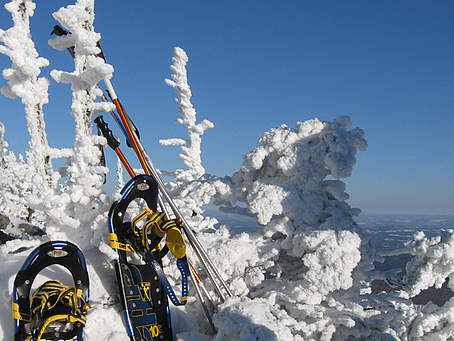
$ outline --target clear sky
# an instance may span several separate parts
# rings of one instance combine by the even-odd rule
[[[367,151],[358,153],[358,162],[346,183],[351,205],[367,212],[454,213],[454,34],[454,1],[132,1],[97,0],[95,4],[95,30],[102,34],[102,44],[107,60],[116,69],[112,81],[122,103],[141,131],[142,140],[157,167],[170,170],[181,166],[177,147],[163,147],[158,144],[158,138],[185,137],[183,127],[172,123],[178,116],[174,90],[163,82],[169,76],[174,45],[183,48],[189,56],[188,76],[193,95],[192,101],[200,119],[208,119],[216,125],[203,136],[203,163],[208,173],[221,176],[230,175],[240,168],[243,155],[255,147],[262,132],[283,123],[295,128],[296,122],[314,118],[330,121],[340,115],[350,115],[354,126],[364,129],[369,145]],[[71,94],[68,85],[55,83],[48,74],[53,68],[71,72],[74,68],[68,53],[54,50],[46,43],[55,22],[50,13],[73,1],[37,1],[37,9],[31,23],[33,37],[39,54],[52,62],[41,74],[51,80],[49,104],[44,107],[49,142],[52,147],[70,147],[73,141],[74,122],[70,116]],[[22,104],[0,96],[1,120],[6,126],[6,138],[12,150],[18,153],[26,151],[28,138]],[[7,29],[11,24],[9,13],[1,7],[0,12],[0,28]],[[11,64],[7,57],[0,55],[0,69]],[[114,154],[109,150],[106,157],[114,160]],[[2,77],[0,86],[7,84]]]

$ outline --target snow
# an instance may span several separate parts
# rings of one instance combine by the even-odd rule
[[[171,65],[172,79],[165,82],[176,90],[179,117],[175,122],[184,126],[188,136],[162,139],[163,146],[179,146],[186,169],[160,172],[174,177],[166,186],[175,202],[196,232],[197,237],[234,294],[222,303],[217,300],[212,317],[216,330],[214,334],[192,289],[186,307],[171,307],[176,340],[446,340],[454,337],[454,300],[450,299],[440,307],[430,303],[418,307],[411,299],[433,285],[440,287],[449,277],[450,287],[454,289],[454,231],[445,229],[439,236],[427,237],[423,232],[417,233],[405,247],[412,256],[404,272],[394,272],[394,291],[371,294],[371,282],[385,276],[373,266],[380,258],[364,228],[355,221],[361,210],[349,206],[345,183],[341,179],[351,176],[358,152],[367,148],[364,131],[353,127],[349,116],[341,116],[331,122],[314,119],[296,123],[294,127],[283,125],[262,133],[255,148],[244,156],[241,168],[230,176],[222,178],[205,173],[201,156],[202,135],[215,125],[207,120],[197,123],[196,112],[190,100],[192,95],[186,70],[189,59],[183,49],[176,47]],[[5,96],[22,98],[30,136],[30,151],[23,157],[10,152],[3,135],[6,128],[0,123],[0,213],[6,222],[3,231],[15,238],[0,245],[2,268],[0,275],[0,339],[10,339],[14,336],[10,309],[12,284],[18,270],[31,250],[47,240],[69,240],[81,247],[87,261],[90,280],[90,308],[83,336],[87,340],[123,340],[127,337],[120,304],[113,261],[117,257],[107,242],[107,213],[125,182],[120,162],[117,166],[117,184],[113,193],[106,193],[102,187],[103,177],[110,170],[99,165],[99,147],[106,144],[105,138],[92,135],[92,115],[113,109],[111,104],[100,101],[101,92],[97,86],[101,80],[114,78],[113,67],[94,55],[100,52],[97,43],[101,36],[94,29],[94,1],[80,0],[55,12],[53,17],[71,34],[50,39],[49,44],[59,51],[75,46],[74,71],[52,70],[53,81],[69,84],[73,95],[69,114],[75,119],[75,139],[72,148],[59,149],[48,145],[42,106],[48,99],[47,87],[50,81],[39,77],[40,68],[48,63],[35,49],[31,38],[29,21],[36,6],[32,0],[12,0],[4,6],[12,14],[14,24],[9,30],[0,30],[0,51],[11,59],[12,65],[2,72],[9,85],[1,91]],[[207,213],[206,207],[211,203],[223,211],[247,215],[256,219],[254,228],[240,233]],[[178,287],[180,274],[173,259],[167,256],[164,260],[165,270],[172,284]],[[52,163],[55,158],[63,158],[67,161],[61,169],[54,169]],[[40,274],[39,282],[54,276],[56,269]],[[217,295],[210,282],[203,278],[212,298]],[[197,260],[190,247],[188,253],[191,260]]]
[[[172,175],[178,180],[185,181],[190,181],[199,178],[205,173],[200,156],[201,152],[200,146],[201,144],[201,137],[208,128],[213,128],[214,124],[206,119],[200,123],[196,124],[196,112],[190,100],[192,95],[187,78],[186,65],[188,61],[188,57],[183,49],[175,47],[171,67],[173,80],[167,79],[164,81],[176,90],[178,96],[174,99],[180,106],[178,112],[182,117],[177,119],[175,123],[185,125],[189,139],[185,140],[176,138],[161,140],[159,141],[161,145],[170,146],[181,146],[182,153],[179,156],[183,159],[184,163],[188,168],[187,170],[175,170]]]
[[[406,282],[409,288],[409,292],[413,296],[418,294],[423,290],[435,285],[439,289],[448,277],[452,279],[448,286],[454,290],[454,230],[448,230],[442,230],[440,236],[429,238],[426,237],[422,231],[415,234],[413,240],[407,244],[410,251],[414,258],[406,265]]]

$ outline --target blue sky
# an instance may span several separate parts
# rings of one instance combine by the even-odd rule
[[[143,142],[157,167],[170,170],[181,166],[177,147],[161,147],[158,138],[185,137],[183,128],[173,123],[177,116],[174,90],[163,82],[169,76],[174,45],[183,48],[189,56],[188,75],[199,120],[209,119],[216,125],[203,136],[203,164],[209,173],[221,176],[230,175],[240,168],[243,155],[255,147],[261,132],[284,123],[295,128],[296,122],[314,118],[330,121],[340,115],[350,115],[354,126],[364,129],[369,145],[367,151],[358,153],[358,162],[346,183],[351,205],[369,212],[454,213],[454,81],[454,48],[452,42],[454,31],[454,1],[236,1],[95,1],[95,30],[103,35],[101,42],[108,62],[116,68],[112,82],[125,108],[140,128]],[[74,123],[69,114],[71,99],[68,85],[55,83],[51,78],[50,103],[44,107],[50,146],[67,147],[72,145]],[[68,53],[53,50],[46,44],[55,21],[50,13],[72,1],[48,1],[39,1],[32,22],[32,34],[39,54],[51,61],[51,66],[42,70],[46,78],[52,69],[70,71],[74,68]],[[0,119],[6,126],[6,139],[17,154],[26,150],[28,139],[22,105],[2,96],[0,100],[2,111]],[[9,13],[2,8],[0,12],[0,28],[7,29],[11,24]],[[10,66],[9,59],[0,54],[0,69]],[[114,153],[108,150],[107,157],[114,160]],[[7,83],[0,79],[1,87]]]

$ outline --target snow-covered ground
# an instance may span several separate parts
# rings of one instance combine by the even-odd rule
[[[378,225],[349,205],[345,184],[341,179],[351,176],[356,162],[356,153],[367,149],[365,134],[360,128],[353,128],[349,116],[341,116],[331,122],[315,119],[274,128],[262,133],[255,148],[244,156],[241,168],[233,174],[222,178],[205,173],[200,148],[204,131],[215,126],[209,121],[197,122],[186,71],[187,54],[178,46],[174,51],[168,85],[175,89],[179,118],[175,121],[186,128],[187,136],[160,140],[163,146],[180,146],[185,168],[161,172],[172,179],[165,186],[234,294],[223,303],[217,301],[212,317],[216,329],[213,333],[192,289],[188,304],[183,308],[171,307],[176,338],[181,341],[210,340],[446,340],[454,338],[454,299],[439,304],[415,304],[413,299],[432,286],[440,287],[450,278],[449,287],[454,287],[454,234],[452,220],[431,220],[434,227],[405,220]],[[4,137],[5,126],[0,125],[0,212],[3,216],[5,243],[0,245],[2,268],[0,275],[0,339],[9,340],[14,335],[11,314],[11,290],[15,275],[30,251],[47,240],[69,240],[81,248],[87,261],[90,280],[90,308],[84,334],[86,340],[125,340],[127,336],[120,305],[113,262],[115,255],[108,243],[107,213],[126,180],[120,163],[116,170],[100,166],[100,146],[106,146],[106,140],[92,133],[92,116],[113,110],[113,104],[100,101],[101,92],[96,84],[115,77],[113,67],[94,55],[100,52],[96,45],[101,36],[94,29],[94,0],[79,0],[53,14],[55,20],[72,34],[52,38],[48,43],[59,51],[74,46],[74,70],[52,70],[53,81],[68,84],[72,97],[71,115],[75,122],[75,138],[73,147],[61,149],[48,145],[43,106],[49,101],[47,88],[51,81],[40,76],[40,68],[50,63],[38,55],[30,34],[30,23],[36,4],[31,0],[12,0],[4,6],[11,14],[14,24],[8,30],[0,30],[0,52],[10,58],[11,66],[2,71],[9,84],[1,89],[4,95],[22,100],[30,138],[28,151],[19,157],[10,151]],[[178,288],[179,273],[172,258],[165,257],[164,266],[170,282]],[[406,254],[406,268],[383,267],[386,257]],[[103,187],[104,176],[108,171],[117,173],[116,191],[109,193]],[[372,292],[375,280],[389,281],[390,289],[380,293]],[[36,281],[59,276],[56,269],[46,269]],[[212,297],[217,296],[210,283],[204,278]],[[64,166],[56,170],[57,159],[64,159]],[[189,247],[188,255],[195,260],[194,252]],[[222,214],[214,211],[213,207],[220,207]]]
[[[416,231],[423,231],[427,237],[433,237],[439,235],[441,229],[454,229],[454,215],[432,215],[426,214],[422,215],[414,214],[366,214],[362,213],[356,220],[359,225],[369,234],[376,244],[381,254],[386,254],[388,250],[391,252],[404,247],[405,242],[410,241]]]

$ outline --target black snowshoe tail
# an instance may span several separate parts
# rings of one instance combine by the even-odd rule
[[[132,340],[172,340],[172,335],[170,315],[166,293],[163,289],[160,281],[152,267],[145,265],[138,265],[127,263],[121,263],[121,268],[123,276],[124,293],[127,307],[124,313],[127,324],[128,333]]]
[[[147,175],[138,175],[129,181],[121,192],[122,197],[112,205],[109,214],[110,245],[116,252],[118,256],[115,262],[115,266],[121,299],[123,305],[125,322],[127,327],[128,334],[131,340],[158,341],[156,340],[169,341],[173,340],[168,299],[165,290],[155,269],[144,261],[147,250],[143,247],[141,239],[133,233],[130,221],[125,221],[125,214],[130,203],[136,199],[141,198],[145,201],[149,209],[156,211],[158,196],[158,185],[152,177]],[[139,254],[142,260],[128,260],[129,252]],[[161,237],[155,235],[150,242],[158,248]],[[157,251],[156,256],[159,263],[165,252]]]
[[[67,241],[50,241],[36,248],[28,257],[15,278],[13,292],[12,308],[15,327],[14,341],[63,340],[67,340],[77,338],[78,341],[83,340],[82,331],[85,324],[87,311],[89,307],[88,303],[89,295],[89,281],[87,269],[83,254],[77,246]],[[67,286],[58,281],[52,280],[46,282],[42,285],[30,296],[32,285],[36,277],[41,270],[55,264],[63,266],[71,273],[74,281],[74,286]]]

